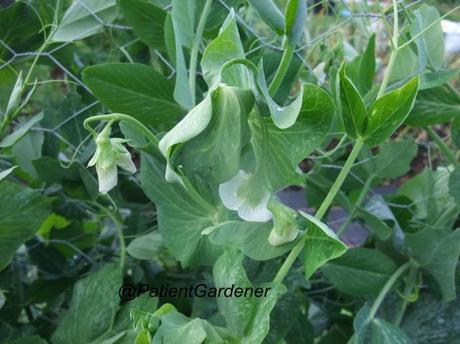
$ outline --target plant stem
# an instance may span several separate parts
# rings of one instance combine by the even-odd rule
[[[455,166],[459,166],[459,163],[455,155],[441,137],[437,134],[435,130],[434,130],[430,127],[426,127],[426,129],[430,137],[435,141],[439,148],[443,153],[451,164]]]
[[[412,291],[416,282],[418,270],[416,267],[411,267],[409,271],[409,272],[403,294],[404,297],[408,296]],[[399,326],[400,323],[402,319],[408,303],[405,299],[402,299],[400,304],[399,305],[397,310],[396,310],[393,322],[395,325]]]
[[[155,134],[139,121],[131,116],[119,113],[112,113],[114,114],[101,115],[93,116],[86,119],[83,124],[85,129],[89,131],[94,135],[98,135],[89,124],[90,122],[97,121],[124,121],[128,122],[132,124],[141,131],[158,153],[160,153],[158,147],[159,141]]]
[[[273,98],[281,85],[282,81],[283,81],[288,69],[294,53],[294,46],[291,45],[285,37],[283,45],[284,51],[280,63],[273,79],[269,87],[269,93]]]
[[[350,171],[363,145],[363,141],[359,138],[355,143],[351,152],[338,176],[315,215],[318,220],[321,220],[337,194]],[[305,244],[305,233],[304,235],[294,248],[293,248],[288,256],[281,266],[274,279],[273,282],[281,283],[296,259],[303,249]]]
[[[360,207],[364,199],[368,192],[375,177],[375,175],[371,174],[366,180],[356,201],[352,208],[348,217],[347,218],[340,227],[337,232],[337,236],[341,236],[346,230],[352,221],[354,217],[357,208]]]
[[[397,0],[393,0],[393,34],[391,42],[392,49],[386,72],[383,79],[376,98],[379,98],[385,93],[394,64],[399,50],[398,46],[399,34],[399,21],[397,4]]]
[[[367,319],[368,322],[372,320],[375,316],[379,308],[385,297],[391,289],[400,276],[411,266],[411,262],[407,262],[402,265],[392,274],[383,287],[379,293],[372,306],[370,310],[369,315]]]
[[[189,85],[191,93],[192,101],[192,105],[195,106],[196,102],[196,77],[197,63],[199,48],[207,19],[211,6],[213,0],[206,0],[204,7],[199,20],[191,50],[190,54],[189,77]]]

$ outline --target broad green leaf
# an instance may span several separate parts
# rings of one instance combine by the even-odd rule
[[[13,172],[18,166],[13,166],[13,167],[0,171],[0,182]]]
[[[327,279],[340,291],[350,295],[361,297],[372,297],[377,295],[380,290],[394,271],[396,267],[392,260],[375,249],[361,248],[349,249],[343,256],[342,256],[324,265],[321,270]]]
[[[241,337],[241,343],[254,344],[262,343],[269,330],[270,314],[278,299],[286,292],[286,288],[281,284],[270,283],[259,286],[262,288],[267,288],[267,296],[263,297],[244,297],[233,298],[219,297],[217,300],[221,314],[223,315],[229,328]],[[214,280],[217,288],[226,287],[233,285],[243,288],[249,288],[254,286],[250,282],[242,265],[242,260],[243,256],[235,250],[227,250],[216,262],[213,269]]]
[[[452,142],[454,143],[458,150],[459,148],[460,150],[460,116],[458,116],[452,121],[450,129],[451,137]]]
[[[0,36],[3,42],[0,46],[0,58],[7,62],[12,53],[3,45],[5,44],[17,53],[33,51],[42,44],[44,37],[42,30],[42,25],[36,11],[35,11],[31,5],[23,1],[19,1],[5,7],[4,6],[0,7]]]
[[[176,183],[169,183],[164,180],[165,168],[162,164],[147,155],[143,155],[141,166],[141,181],[143,189],[149,198],[156,203],[159,229],[165,244],[184,267],[192,265],[207,265],[212,264],[214,260],[221,252],[221,248],[211,244],[206,236],[202,235],[202,231],[213,226],[218,222],[226,221],[226,211],[209,203],[198,195],[190,193],[181,185]]]
[[[399,48],[389,79],[390,86],[393,83],[399,82],[419,73],[420,69],[422,69],[419,63],[418,57],[412,44],[400,49]],[[398,45],[400,46],[406,43],[408,39],[407,35],[400,35]]]
[[[270,222],[255,222],[231,220],[220,223],[212,228],[209,237],[210,242],[217,245],[234,247],[239,249],[245,255],[254,260],[269,260],[282,255],[290,250],[298,241],[291,242],[280,246],[273,246],[269,244],[268,239],[271,230],[274,225]]]
[[[448,302],[456,299],[455,273],[460,253],[460,229],[453,231],[427,227],[426,229],[416,233],[406,233],[406,243],[412,255],[416,262],[430,273],[438,283],[442,293],[443,301]]]
[[[11,134],[4,138],[0,143],[0,148],[5,148],[13,146],[16,142],[20,140],[32,127],[42,119],[43,119],[43,114],[41,111],[40,113],[34,116],[14,130]]]
[[[285,34],[291,46],[294,46],[298,44],[300,40],[305,29],[305,25],[307,13],[306,0],[289,0],[286,6],[285,15]]]
[[[34,131],[30,131],[23,136],[20,140],[16,142],[12,148],[12,151],[15,157],[15,160],[18,166],[34,179],[38,177],[36,170],[33,165],[33,161],[41,157],[42,155],[42,149],[44,140],[44,136],[43,132]]]
[[[127,252],[133,257],[137,259],[144,260],[149,260],[154,259],[158,257],[162,250],[164,245],[163,240],[159,232],[153,232],[148,234],[140,236],[131,241],[127,247]]]
[[[456,167],[452,173],[450,174],[449,181],[449,191],[450,195],[454,198],[458,205],[460,205],[460,167]]]
[[[61,320],[56,330],[52,336],[52,342],[57,344],[90,343],[99,339],[108,333],[111,328],[119,307],[119,298],[113,294],[119,289],[122,282],[121,270],[119,265],[115,263],[109,263],[96,272],[90,274],[85,278],[78,281],[75,285],[73,290],[72,301],[69,309]]]
[[[256,157],[257,164],[261,164],[274,191],[286,186],[298,183],[302,180],[302,175],[296,172],[298,163],[317,148],[321,144],[330,128],[334,112],[334,106],[331,97],[323,90],[317,86],[310,84],[304,84],[301,109],[295,124],[286,129],[281,129],[274,125],[273,121],[268,118],[262,118],[256,111],[250,115],[249,124],[251,131],[251,141]]]
[[[172,83],[159,73],[149,66],[138,64],[111,63],[87,67],[83,73],[83,79],[85,83],[104,104],[109,107],[112,111],[124,113],[132,116],[145,124],[160,125],[166,125],[174,121],[183,113],[183,109],[174,101],[173,94],[173,87]]]
[[[434,7],[424,4],[414,11],[415,17],[411,26],[411,35],[413,37],[425,30],[430,25],[437,20],[439,22],[424,32],[420,37],[416,39],[419,60],[421,66],[425,66],[428,64],[433,67],[438,68],[442,66],[444,61],[444,34],[439,20],[440,16],[438,10]]]
[[[454,201],[449,194],[449,188],[448,184],[450,172],[447,168],[439,167],[436,171],[426,169],[403,184],[399,190],[399,195],[406,196],[412,201],[415,206],[415,212],[412,219],[416,220],[423,221],[423,224],[431,223],[432,224],[436,222],[443,213],[449,206],[454,205]]]
[[[153,48],[163,50],[165,45],[164,34],[164,26],[166,15],[165,11],[149,2],[142,0],[120,0],[119,5],[128,23],[133,29],[134,32],[144,43]]]
[[[180,160],[177,162],[181,164],[185,175],[190,176],[198,175],[209,183],[218,184],[222,183],[230,179],[238,172],[240,164],[240,159],[245,141],[245,133],[248,131],[247,126],[247,114],[253,106],[254,100],[251,92],[238,89],[233,87],[220,86],[211,94],[212,104],[212,117],[205,130],[195,137],[191,139],[182,147]]]
[[[104,24],[109,24],[115,20],[118,13],[116,4],[116,0],[107,0],[103,1],[97,0],[86,0],[82,1],[74,1],[64,14],[56,29],[51,36],[51,40],[55,42],[71,42],[71,41],[85,38],[101,31]]]
[[[215,88],[221,81],[221,70],[224,64],[232,60],[245,58],[245,55],[236,24],[234,11],[232,10],[226,19],[219,31],[219,35],[211,42],[207,46],[202,56],[201,65],[204,77],[210,89]],[[244,65],[237,64],[231,66],[226,72],[226,83],[233,86],[238,86],[248,88],[251,86],[253,77]]]
[[[330,260],[340,257],[347,251],[347,247],[327,225],[314,217],[304,212],[299,213],[308,220],[309,224],[308,228],[303,240],[305,240],[304,253],[304,260],[305,278],[309,279],[317,269]]]
[[[416,156],[418,148],[412,139],[406,139],[406,140],[386,142],[380,146],[380,151],[373,162],[374,166],[374,173],[381,178],[396,178],[405,174],[410,170],[410,164],[413,158]]]
[[[16,251],[26,240],[31,239],[50,212],[50,199],[43,196],[38,192],[4,180],[0,182],[0,271],[8,265]]]
[[[418,300],[407,309],[401,325],[403,329],[408,335],[413,343],[429,344],[434,343],[455,343],[460,336],[460,297],[454,301],[447,303],[440,302],[438,297],[426,292],[421,292]]]
[[[275,3],[271,0],[249,0],[249,2],[256,10],[264,22],[270,26],[278,35],[282,35],[284,33],[285,25],[284,21],[284,17],[282,13]]]
[[[460,96],[451,91],[445,86],[444,86],[434,88],[420,91],[417,97],[413,108],[405,123],[415,127],[420,127],[444,123],[456,117],[460,110]]]
[[[346,65],[346,74],[354,84],[357,88],[360,94],[364,95],[370,91],[372,87],[375,74],[376,67],[375,58],[375,33],[369,39],[368,43],[365,50],[362,55],[357,56],[355,59]]]
[[[386,94],[375,101],[369,109],[363,136],[367,145],[372,146],[379,144],[389,138],[393,133],[404,122],[412,108],[417,94],[419,80],[417,76],[401,87]]]
[[[439,70],[431,72],[426,72],[421,74],[420,85],[419,90],[429,89],[441,86],[457,76],[459,73],[460,69],[451,69]]]
[[[360,137],[363,132],[363,127],[367,114],[366,106],[357,88],[346,74],[346,65],[343,63],[339,70],[340,99],[342,111],[342,118],[347,134],[354,138]]]

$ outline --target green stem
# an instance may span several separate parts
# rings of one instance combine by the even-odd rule
[[[124,121],[128,122],[132,124],[141,131],[144,135],[150,142],[157,152],[160,153],[158,147],[159,141],[155,134],[139,121],[132,117],[128,115],[117,113],[102,115],[93,116],[86,119],[83,124],[85,129],[89,131],[94,135],[98,135],[95,131],[90,125],[89,123],[95,121]]]
[[[426,129],[430,137],[435,141],[439,148],[443,153],[451,164],[455,166],[459,166],[459,163],[455,155],[441,137],[437,134],[435,130],[434,130],[430,127],[426,127]]]
[[[341,236],[346,230],[352,221],[355,215],[356,211],[357,208],[360,207],[364,199],[368,192],[375,177],[375,175],[371,174],[367,179],[364,184],[359,195],[350,212],[348,217],[340,227],[337,232],[337,236]]]
[[[321,220],[337,194],[350,171],[363,145],[363,141],[359,138],[355,143],[351,152],[338,176],[314,217]],[[281,283],[296,259],[303,249],[305,244],[305,234],[294,247],[282,265],[274,278],[273,282]]]
[[[195,106],[196,102],[196,77],[197,63],[199,48],[207,19],[211,6],[213,0],[206,0],[204,7],[199,20],[194,39],[192,46],[190,55],[189,76],[189,86],[191,91],[192,101],[192,105]]]
[[[404,298],[405,297],[411,294],[416,282],[417,278],[418,269],[415,267],[411,267],[408,274],[407,279],[403,293]],[[396,310],[393,322],[395,325],[399,326],[404,314],[407,307],[408,302],[404,299],[402,299],[400,304],[398,306],[397,310]]]
[[[411,266],[411,262],[407,262],[402,265],[392,274],[383,287],[379,293],[372,306],[370,310],[369,315],[367,319],[367,323],[373,320],[379,308],[385,297],[402,274]]]
[[[397,4],[397,0],[393,0],[393,34],[391,42],[392,49],[386,72],[383,79],[376,98],[379,98],[385,93],[394,64],[399,50],[398,46],[399,34],[399,21]]]
[[[284,50],[280,63],[273,79],[269,87],[269,93],[273,98],[281,85],[282,81],[283,81],[288,69],[294,53],[294,46],[291,45],[285,37],[283,46]]]

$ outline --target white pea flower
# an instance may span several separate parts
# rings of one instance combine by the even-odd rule
[[[131,158],[131,154],[122,143],[127,142],[127,140],[120,138],[110,138],[110,127],[106,127],[99,134],[96,139],[96,149],[95,153],[89,162],[87,167],[96,166],[97,176],[98,174],[99,192],[105,194],[117,185],[117,166],[131,173],[136,173],[136,168]]]
[[[277,246],[293,241],[297,236],[299,232],[298,226],[296,221],[297,215],[296,211],[272,198],[268,204],[268,208],[273,215],[273,220],[274,226],[270,234],[268,239],[269,243],[273,246]]]
[[[263,222],[268,221],[273,217],[267,207],[268,202],[270,198],[270,193],[263,184],[263,179],[255,175],[249,174],[242,170],[240,170],[236,175],[226,182],[219,185],[219,195],[225,207],[231,210],[237,211],[239,216],[246,221]]]

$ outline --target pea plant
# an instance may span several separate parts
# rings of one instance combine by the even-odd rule
[[[6,343],[191,343],[354,343],[359,344],[456,343],[460,335],[459,286],[460,224],[460,94],[458,90],[459,57],[446,48],[442,24],[460,19],[460,7],[448,2],[402,1],[353,3],[346,1],[262,0],[26,0],[0,2],[0,339]]]

